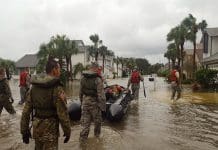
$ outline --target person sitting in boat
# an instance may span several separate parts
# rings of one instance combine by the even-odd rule
[[[107,100],[112,99],[114,100],[115,99],[119,96],[122,91],[123,90],[121,86],[117,85],[112,85],[114,86],[109,87],[105,90],[106,96],[106,98]]]

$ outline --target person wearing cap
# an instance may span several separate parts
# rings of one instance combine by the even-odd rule
[[[3,109],[4,108],[5,108],[7,112],[11,114],[15,114],[17,112],[14,109],[13,105],[12,107],[13,100],[11,92],[8,81],[5,76],[5,70],[4,68],[0,68],[0,116]]]
[[[180,69],[178,65],[175,65],[173,68],[173,69],[170,74],[171,85],[172,91],[171,100],[174,100],[174,98],[177,92],[177,96],[176,100],[178,100],[181,96],[181,91],[180,84],[179,79],[180,81],[179,69]]]
[[[82,129],[80,133],[80,143],[83,144],[87,141],[89,133],[91,122],[92,120],[94,123],[94,133],[95,137],[99,137],[101,132],[102,112],[106,112],[106,99],[104,91],[103,82],[101,78],[98,73],[98,69],[99,67],[97,63],[92,63],[90,66],[88,71],[83,71],[83,76],[80,83],[80,90],[79,95],[81,103],[82,114],[81,119],[81,123]]]
[[[139,96],[140,82],[140,81],[144,81],[144,78],[143,77],[138,70],[137,67],[134,67],[134,68],[128,81],[127,88],[128,90],[131,84],[132,96],[133,94],[133,99],[138,100]]]

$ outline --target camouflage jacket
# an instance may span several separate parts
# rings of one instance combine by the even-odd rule
[[[87,72],[83,72],[83,76],[80,83],[80,92],[79,94],[82,105],[97,105],[102,111],[106,111],[106,99],[104,90],[103,83],[102,79],[97,75],[97,73],[89,71],[85,71]],[[85,96],[91,96],[93,101],[86,101],[86,99],[82,98]]]
[[[7,79],[5,78],[0,78],[0,95],[1,97],[5,97],[7,99],[11,97],[12,96],[9,84]]]
[[[32,86],[30,90],[27,95],[27,100],[24,107],[21,119],[21,134],[25,134],[29,130],[30,116],[31,113],[34,112],[33,128],[33,138],[44,141],[44,140],[47,141],[56,139],[59,135],[59,123],[60,123],[64,132],[64,134],[70,136],[71,132],[70,120],[68,115],[66,103],[66,99],[61,99],[60,94],[64,92],[62,86],[58,83],[60,83],[58,79],[48,75],[42,75],[40,76],[33,76],[31,79]]]

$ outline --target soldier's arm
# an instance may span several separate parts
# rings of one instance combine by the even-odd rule
[[[98,77],[96,81],[97,83],[97,98],[99,102],[101,110],[104,111],[106,111],[106,99],[104,89],[103,83],[101,79],[99,78]]]
[[[80,101],[82,104],[83,98],[82,85],[80,81],[80,85],[79,96]]]
[[[144,81],[144,79],[142,75],[140,74],[139,73],[140,80],[143,81]]]
[[[27,94],[27,98],[25,104],[22,114],[21,119],[21,125],[20,123],[21,129],[21,134],[25,135],[28,134],[29,130],[30,115],[32,111],[33,107],[33,105],[31,99],[30,92],[31,92],[30,90]]]
[[[5,82],[6,86],[5,89],[6,87],[6,94],[9,98],[12,97],[11,88],[10,90],[9,82],[6,80],[5,79],[6,84]]]
[[[54,100],[57,111],[58,118],[60,122],[62,128],[65,135],[65,136],[69,136],[70,138],[71,132],[71,128],[69,116],[67,109],[65,92],[64,91],[62,88],[63,87],[57,87],[54,92]]]

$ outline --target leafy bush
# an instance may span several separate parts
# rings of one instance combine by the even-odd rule
[[[193,82],[193,80],[191,79],[186,79],[182,81],[182,84],[192,84]]]
[[[68,76],[69,78],[68,72],[66,70],[62,69],[61,72],[60,79],[62,84],[66,85],[66,84],[68,80]]]
[[[217,76],[218,70],[206,69],[201,69],[197,71],[196,74],[196,81],[202,85],[204,87],[208,87],[213,84],[214,84],[215,80]]]
[[[158,72],[158,76],[164,77],[168,77],[170,73],[171,72],[167,69],[168,70],[163,70]]]

